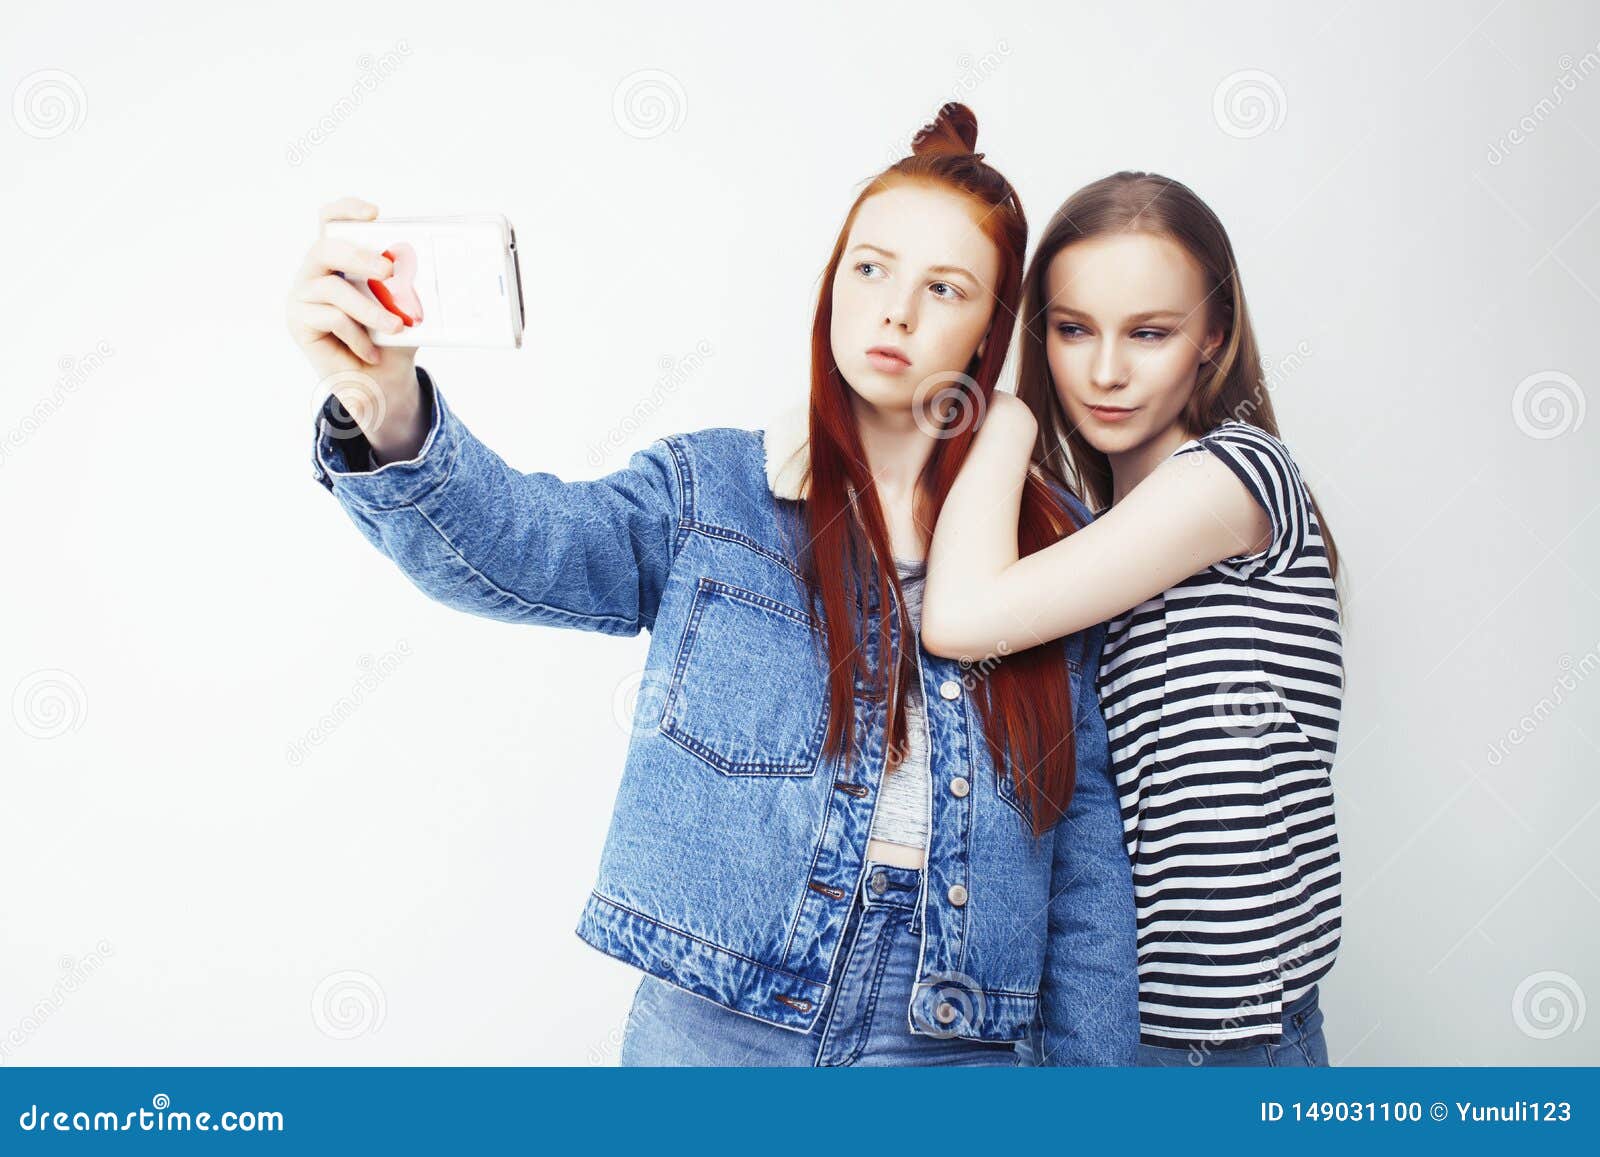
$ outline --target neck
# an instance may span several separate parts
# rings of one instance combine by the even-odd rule
[[[891,537],[894,552],[898,557],[920,559],[925,555],[926,544],[915,523],[916,496],[921,475],[934,450],[934,438],[919,427],[910,409],[886,410],[873,405],[852,392],[851,402],[867,462]]]
[[[1175,422],[1165,430],[1143,443],[1126,451],[1106,456],[1111,467],[1113,484],[1112,501],[1113,505],[1121,500],[1181,445],[1193,437],[1179,422]]]

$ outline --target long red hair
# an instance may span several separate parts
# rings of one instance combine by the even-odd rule
[[[1019,199],[1009,182],[976,152],[976,117],[966,106],[951,102],[914,137],[911,153],[870,180],[849,211],[823,275],[813,327],[809,418],[810,452],[806,557],[802,562],[813,606],[820,606],[827,629],[829,722],[823,748],[831,755],[856,755],[854,702],[858,680],[878,701],[886,700],[890,773],[906,749],[906,686],[917,674],[914,646],[893,646],[890,615],[878,613],[876,643],[867,636],[864,620],[873,587],[878,608],[898,607],[900,640],[914,638],[892,559],[890,539],[844,381],[832,353],[831,334],[833,284],[857,213],[867,198],[894,186],[919,183],[942,187],[971,198],[980,210],[978,225],[996,246],[1000,259],[995,308],[984,341],[961,377],[941,389],[938,411],[945,419],[918,485],[914,520],[927,538],[976,434],[1006,358],[1021,296],[1027,225]],[[1075,782],[1074,718],[1069,672],[1059,643],[983,662],[982,671],[968,676],[996,769],[1012,778],[1017,798],[1029,812],[1035,837],[1050,829],[1070,804]],[[1025,557],[1079,528],[1077,521],[1041,478],[1029,473],[1020,509],[1019,552]],[[889,664],[870,658],[889,655]]]

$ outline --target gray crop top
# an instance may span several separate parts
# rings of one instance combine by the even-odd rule
[[[928,816],[931,788],[921,684],[913,682],[907,689],[907,728],[908,752],[904,761],[883,779],[870,833],[873,838],[926,850],[928,843]],[[896,565],[909,616],[919,631],[926,562],[896,559]]]

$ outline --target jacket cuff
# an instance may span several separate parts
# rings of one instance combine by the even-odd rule
[[[419,366],[416,370],[422,404],[430,415],[430,425],[423,444],[414,457],[373,467],[370,444],[334,394],[329,395],[317,416],[314,429],[313,463],[315,480],[342,500],[367,509],[392,509],[412,504],[447,478],[456,455],[458,436],[453,415],[426,370]]]

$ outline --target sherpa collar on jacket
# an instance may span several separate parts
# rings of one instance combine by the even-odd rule
[[[772,493],[779,498],[798,501],[806,498],[809,488],[809,402],[791,406],[779,412],[763,432],[766,476]]]

